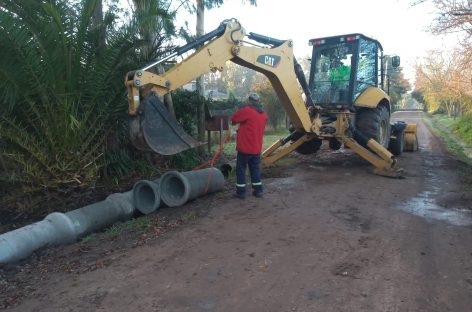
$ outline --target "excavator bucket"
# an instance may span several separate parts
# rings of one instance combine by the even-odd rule
[[[130,124],[130,137],[133,144],[137,149],[148,151],[153,151],[159,154],[166,155],[171,155],[206,144],[203,142],[199,142],[186,133],[170,114],[164,105],[155,94],[151,94],[141,101],[139,111],[136,116],[131,117]]]
[[[417,124],[407,124],[404,135],[404,146],[403,151],[417,151],[418,149],[417,127]]]

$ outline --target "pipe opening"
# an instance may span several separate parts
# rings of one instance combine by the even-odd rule
[[[160,195],[158,190],[159,186],[155,182],[147,181],[143,180],[145,181],[140,181],[136,183],[133,189],[133,196],[135,203],[136,208],[143,214],[148,214],[153,212],[160,207]]]
[[[169,172],[161,178],[160,189],[161,199],[167,206],[172,207],[179,206],[185,204],[188,199],[189,193],[189,187],[188,183],[185,179],[180,173],[176,172]]]

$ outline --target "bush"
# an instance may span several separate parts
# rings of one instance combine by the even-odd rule
[[[472,116],[468,115],[469,116],[464,116],[460,118],[456,121],[454,130],[464,139],[468,145],[472,146]]]

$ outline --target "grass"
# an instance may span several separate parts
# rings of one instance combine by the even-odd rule
[[[195,212],[191,211],[191,212],[184,213],[181,217],[181,219],[180,219],[183,223],[187,223],[196,220],[197,216]]]
[[[458,121],[444,115],[426,115],[425,119],[429,124],[432,130],[441,140],[443,142],[450,153],[465,164],[464,168],[461,169],[460,174],[464,183],[469,190],[472,190],[472,159],[468,157],[465,151],[466,148],[472,149],[472,143],[470,140],[464,139],[461,133],[455,132],[458,122],[465,122],[463,121]]]
[[[124,232],[135,232],[139,233],[143,232],[149,228],[151,224],[151,222],[149,218],[145,216],[141,216],[143,217],[136,218],[122,223],[117,223],[108,228],[105,232],[107,236],[114,237],[118,236]]]
[[[440,137],[442,142],[446,145],[447,149],[456,157],[470,166],[472,166],[472,159],[467,156],[465,149],[472,148],[472,141],[467,140],[467,137],[464,137],[463,133],[459,133],[456,131],[459,121],[457,118],[456,120],[445,115],[426,115],[426,120],[431,126],[432,131]]]
[[[466,143],[470,146],[472,146],[472,116],[464,116],[455,122],[454,125],[455,130],[461,138],[463,138]]]
[[[271,131],[267,131],[264,136],[264,140],[263,149],[266,149],[276,141],[282,138],[284,138],[290,134],[288,130],[286,129],[281,129],[279,130]]]
[[[81,239],[81,243],[87,244],[96,242],[97,240],[97,235],[95,233],[91,233],[93,234],[90,234],[86,236]]]
[[[274,130],[266,131],[263,138],[263,150],[267,148],[275,142],[281,138],[288,136],[289,132],[287,129],[280,129]],[[224,156],[228,159],[235,159],[237,154],[236,149],[236,140],[227,140],[224,145],[223,152]],[[217,151],[219,147],[218,145],[214,145],[211,150],[212,155]]]

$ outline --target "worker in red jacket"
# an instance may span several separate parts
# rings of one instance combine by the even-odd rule
[[[236,146],[237,152],[236,175],[237,177],[236,192],[235,196],[244,200],[246,191],[246,168],[249,167],[253,192],[254,197],[263,197],[263,189],[260,174],[260,163],[263,140],[263,135],[268,117],[260,103],[260,96],[256,93],[251,93],[248,98],[247,105],[235,112],[231,120],[233,125],[239,124],[239,128],[237,131],[237,141]]]

